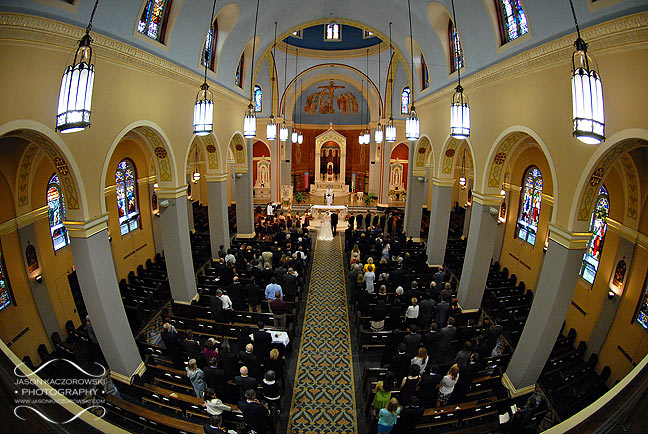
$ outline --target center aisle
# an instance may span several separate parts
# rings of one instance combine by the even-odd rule
[[[340,236],[331,241],[316,241],[310,283],[307,299],[289,421],[288,434],[308,433],[319,434],[356,434],[357,427],[349,317]]]

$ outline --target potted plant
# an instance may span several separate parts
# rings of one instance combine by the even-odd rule
[[[377,196],[374,192],[370,192],[365,196],[364,197],[364,202],[367,206],[377,201]]]
[[[304,203],[307,197],[303,192],[299,191],[295,193],[294,198],[295,202],[299,204]]]

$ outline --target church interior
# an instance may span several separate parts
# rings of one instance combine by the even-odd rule
[[[380,0],[357,2],[337,0],[0,0],[0,198],[0,382],[3,432],[126,433],[480,433],[645,432],[648,403],[648,109],[648,85],[639,79],[648,75],[648,2],[641,0]]]

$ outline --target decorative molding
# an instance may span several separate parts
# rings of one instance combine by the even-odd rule
[[[187,184],[179,187],[173,188],[158,188],[156,191],[159,200],[168,199],[176,199],[187,195]]]
[[[108,220],[108,212],[98,217],[84,222],[76,221],[65,221],[63,222],[71,238],[88,238],[102,231],[107,230],[108,226],[107,224]]]
[[[240,234],[238,233],[234,236],[237,238],[250,239],[255,238],[256,234],[257,233],[244,234]]]
[[[505,388],[508,389],[511,398],[516,398],[527,394],[533,392],[535,388],[535,384],[534,384],[520,388],[520,389],[516,388],[512,381],[510,379],[507,373],[502,374],[502,383]]]
[[[78,42],[85,33],[84,29],[65,23],[37,16],[17,13],[3,12],[0,15],[0,40],[11,40],[36,43],[59,47],[73,52],[78,46]],[[146,72],[166,77],[197,88],[204,80],[202,75],[191,71],[176,64],[158,57],[143,50],[92,31],[94,54],[98,57],[106,60],[136,68]],[[209,83],[211,92],[225,99],[247,106],[249,101],[243,96],[216,83]]]
[[[561,63],[567,64],[574,50],[573,46],[576,35],[572,33],[563,37],[531,49],[465,77],[462,83],[464,88],[473,90],[529,73]],[[588,51],[598,53],[607,50],[648,42],[648,12],[642,12],[613,20],[582,30],[582,38],[588,42]],[[429,104],[434,104],[441,101],[449,100],[455,91],[455,84],[452,83],[417,101],[417,107],[421,108]]]
[[[218,175],[214,175],[208,174],[206,175],[205,176],[205,180],[208,182],[222,182],[227,181],[228,174]]]
[[[456,181],[455,179],[437,178],[432,178],[432,183],[436,188],[436,186],[441,187],[448,187],[452,188],[454,185]]]
[[[6,221],[0,224],[0,235],[5,235],[15,231],[36,221],[47,216],[49,211],[49,207],[47,205],[16,217]]]
[[[563,228],[549,222],[549,231],[550,229],[549,239],[550,239],[564,247],[571,250],[585,249],[591,237],[591,232],[582,233],[570,232]]]
[[[479,204],[483,206],[490,206],[499,207],[502,200],[502,196],[498,195],[485,194],[474,191],[472,192],[473,198],[473,202]]]

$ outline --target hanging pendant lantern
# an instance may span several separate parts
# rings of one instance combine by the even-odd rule
[[[366,129],[363,134],[364,138],[364,144],[369,144],[371,141],[371,135],[368,129]]]
[[[193,129],[194,134],[201,136],[207,135],[213,131],[213,96],[206,82],[201,85],[201,89],[196,96],[196,101],[194,106]]]
[[[382,126],[379,122],[374,133],[374,139],[375,143],[379,144],[382,143],[383,139],[383,135],[384,135]]]
[[[253,38],[253,44],[251,65],[250,72],[250,102],[244,118],[243,136],[247,138],[252,138],[256,136],[256,115],[253,102],[254,88],[253,84],[254,72],[254,66],[256,42],[257,26],[258,20],[259,0],[257,0]]]
[[[470,135],[470,111],[468,99],[464,94],[461,85],[458,85],[455,89],[456,91],[453,97],[451,108],[451,114],[450,118],[451,120],[450,133],[452,137],[459,139],[467,139]]]
[[[256,133],[256,116],[253,105],[254,104],[250,103],[244,119],[244,128],[243,135],[247,138],[251,138],[255,137]]]
[[[297,136],[297,142],[298,144],[302,144],[303,142],[303,135],[300,129]]]
[[[420,125],[419,120],[416,113],[414,105],[412,105],[410,111],[409,115],[406,121],[406,136],[408,140],[413,141],[418,139],[420,135]]]
[[[298,142],[298,134],[296,130],[293,130],[291,136],[291,141],[293,144]]]
[[[385,128],[385,138],[387,142],[392,143],[396,141],[396,137],[397,133],[396,128],[393,123],[393,117],[390,116],[390,118],[386,127]]]
[[[575,43],[576,49],[572,57],[572,74],[571,78],[573,110],[573,135],[581,141],[587,144],[598,144],[605,140],[604,104],[601,79],[597,71],[596,63],[588,53],[586,43],[579,37]]]
[[[285,142],[289,139],[288,138],[289,133],[288,128],[284,120],[281,125],[280,132],[280,141]]]
[[[274,116],[271,114],[269,118],[269,121],[266,127],[266,136],[268,140],[275,140],[277,136],[277,124],[275,123]]]
[[[459,179],[459,183],[461,187],[462,191],[463,190],[466,188],[467,180],[464,174],[463,173]]]

